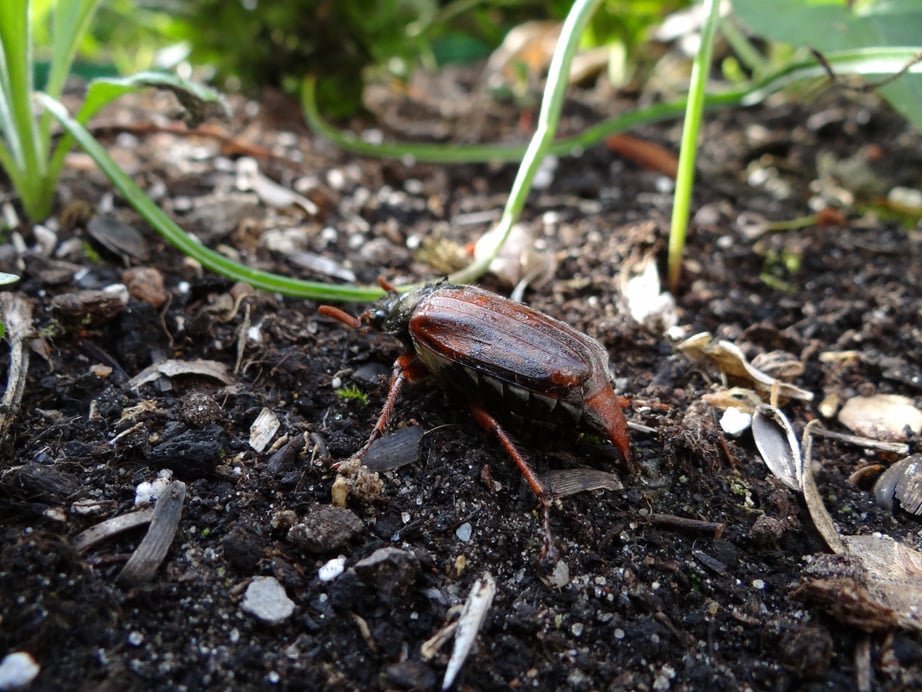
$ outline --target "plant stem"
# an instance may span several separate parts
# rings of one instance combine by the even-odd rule
[[[530,141],[519,168],[498,226],[501,233],[493,249],[482,259],[474,262],[449,277],[454,282],[465,283],[475,280],[488,269],[490,264],[499,253],[514,225],[520,217],[536,174],[556,134],[568,84],[571,64],[579,45],[580,37],[601,0],[575,0],[564,22],[550,65],[535,132]]]
[[[671,292],[676,293],[681,273],[681,262],[686,238],[691,198],[694,181],[696,150],[704,102],[704,97],[711,60],[713,43],[719,18],[719,0],[703,0],[706,17],[701,36],[701,44],[693,62],[684,124],[682,136],[668,248],[668,279]]]

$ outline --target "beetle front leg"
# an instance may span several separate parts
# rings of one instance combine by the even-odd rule
[[[395,407],[397,398],[404,383],[408,381],[412,383],[424,378],[428,373],[423,365],[413,353],[406,353],[397,358],[394,363],[389,381],[386,399],[375,425],[368,439],[361,449],[352,455],[352,459],[361,459],[375,441],[381,437],[386,429]]]
[[[471,402],[470,408],[477,423],[489,432],[493,433],[498,438],[502,445],[515,462],[542,505],[542,518],[544,537],[544,543],[541,557],[556,562],[558,553],[550,528],[550,510],[552,502],[552,497],[545,486],[526,459],[517,448],[511,438],[495,418],[477,403]]]

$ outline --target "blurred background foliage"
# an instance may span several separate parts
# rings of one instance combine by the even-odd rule
[[[219,88],[253,94],[265,87],[277,87],[293,93],[305,75],[312,73],[318,76],[318,93],[324,112],[333,117],[352,114],[360,108],[364,80],[383,75],[404,80],[418,67],[433,68],[452,63],[468,63],[486,58],[501,42],[509,30],[529,20],[562,20],[572,4],[567,0],[307,0],[103,0],[89,36],[81,46],[77,72],[87,77],[113,71],[129,73],[152,68],[174,69],[183,64],[195,65],[200,77],[213,81]],[[692,4],[690,0],[604,0],[583,40],[587,47],[608,46],[630,65],[638,49],[667,14]],[[48,18],[52,0],[32,0],[37,45],[46,45]]]

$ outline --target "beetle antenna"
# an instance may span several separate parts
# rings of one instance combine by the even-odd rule
[[[334,306],[322,305],[317,308],[318,313],[324,316],[332,318],[352,328],[357,329],[362,328],[362,321],[358,318]]]
[[[377,280],[378,283],[381,288],[389,293],[394,294],[398,294],[397,288],[385,278],[383,276],[379,276]]]

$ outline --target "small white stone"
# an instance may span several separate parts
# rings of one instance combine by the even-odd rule
[[[342,574],[345,569],[345,557],[340,556],[325,563],[318,571],[318,578],[325,583],[333,580]]]
[[[751,415],[735,407],[730,407],[725,410],[720,419],[720,425],[723,431],[729,435],[736,437],[740,435],[751,426],[752,419]]]
[[[136,488],[134,504],[137,506],[154,503],[160,495],[169,485],[172,479],[172,471],[168,469],[162,469],[155,480],[151,482],[142,482]]]
[[[469,522],[465,522],[457,528],[455,533],[457,538],[463,542],[467,542],[471,540],[472,534],[472,526]]]
[[[133,631],[129,633],[127,639],[129,644],[134,647],[140,646],[144,639],[143,633],[137,631]]]
[[[40,671],[40,666],[28,652],[19,651],[7,655],[0,663],[0,690],[11,690],[23,687],[31,683],[37,676]]]
[[[294,610],[294,602],[289,599],[283,586],[273,577],[254,577],[248,586],[241,604],[241,610],[269,624],[278,624],[291,616]]]

